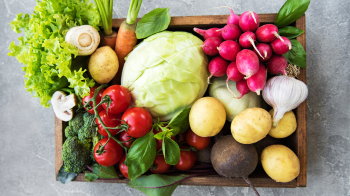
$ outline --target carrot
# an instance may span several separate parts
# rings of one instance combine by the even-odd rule
[[[113,31],[111,35],[105,35],[104,33],[100,36],[102,37],[101,40],[100,47],[105,46],[109,46],[113,49],[115,49],[116,42],[117,36],[117,32],[115,31]]]
[[[112,28],[112,24],[113,4],[113,0],[95,0],[96,5],[98,9],[102,20],[102,24],[103,30],[100,46],[110,46],[113,50],[115,47],[115,46],[117,34]]]

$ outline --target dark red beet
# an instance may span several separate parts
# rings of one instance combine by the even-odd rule
[[[264,86],[265,86],[267,73],[266,74],[266,69],[264,65],[261,64],[260,63],[258,72],[249,78],[247,79],[247,83],[250,90],[257,93],[257,95],[260,95],[260,91],[263,90]]]
[[[279,40],[281,39],[276,39],[270,44],[272,49],[274,53],[279,54],[281,55],[287,53],[290,49],[291,51],[292,46],[290,41],[289,39],[285,37],[281,37],[283,41]]]
[[[278,29],[275,25],[271,24],[265,24],[267,25],[260,26],[257,30],[256,32],[257,40],[260,42],[268,43],[274,41],[276,38],[281,39],[281,38],[278,33]]]
[[[222,33],[222,36],[224,40],[236,40],[240,37],[241,33],[241,30],[237,25],[229,24],[224,27],[225,28],[220,29]]]
[[[250,91],[249,86],[248,88],[247,81],[243,79],[237,82],[236,83],[236,88],[240,94],[240,95],[241,96],[236,98],[239,99],[244,96],[244,95],[249,93]]]
[[[288,65],[287,59],[282,55],[273,54],[267,63],[267,69],[269,73],[277,75],[280,74],[287,75],[286,69]]]
[[[257,50],[258,50],[263,57],[263,58],[260,57],[256,51],[255,51],[258,56],[259,60],[263,62],[269,60],[272,55],[272,51],[271,47],[267,44],[263,43],[260,43],[256,45]]]
[[[257,14],[256,13],[251,11],[247,11],[247,12],[242,13],[239,19],[239,26],[243,32],[250,31],[255,32],[258,28],[260,24],[259,18]]]
[[[210,83],[210,78],[213,76],[217,77],[221,77],[225,75],[226,74],[226,70],[229,64],[226,60],[219,56],[215,57],[209,62],[208,69],[211,75],[208,78],[208,83]]]
[[[206,39],[207,39],[211,37],[216,37],[222,40],[223,39],[222,36],[221,31],[216,31],[220,29],[218,28],[213,28],[206,30],[204,30],[197,28],[192,29],[197,33],[203,36],[205,40]]]
[[[227,41],[222,42],[218,48],[220,56],[227,60],[232,61],[234,61],[235,60],[238,53],[241,49],[241,48],[237,42],[231,40],[227,40]]]
[[[211,37],[211,38],[206,39],[204,42],[202,47],[204,52],[208,55],[212,56],[218,54],[219,52],[217,48],[218,48],[222,41],[221,39],[215,37]]]
[[[258,72],[259,68],[259,60],[257,56],[253,51],[248,49],[244,49],[237,54],[236,60],[236,64],[239,71],[246,76],[246,79]]]

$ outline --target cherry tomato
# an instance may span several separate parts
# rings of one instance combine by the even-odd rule
[[[127,141],[133,138],[131,137],[130,137],[126,131],[124,131],[120,133],[120,137],[119,137],[121,142],[125,142],[125,143],[122,143],[123,145],[130,148],[133,142],[133,141],[126,142],[124,141]]]
[[[196,155],[194,151],[185,151],[181,150],[180,153],[180,157],[179,161],[175,166],[178,170],[185,171],[191,169],[194,165],[196,161]],[[181,146],[180,149],[187,149],[190,147],[185,146]]]
[[[209,144],[211,140],[211,137],[202,137],[197,135],[191,130],[190,129],[187,133],[186,138],[187,143],[191,146],[193,146],[198,150],[202,150],[206,148]]]
[[[122,124],[123,124],[127,123],[129,127],[127,131],[128,135],[134,138],[138,138],[143,136],[145,135],[151,130],[152,126],[152,117],[150,113],[146,110],[143,108],[138,107],[134,107],[125,111],[125,112],[122,116]]]
[[[105,90],[102,95],[102,98],[107,95],[109,95],[111,100],[111,102],[108,109],[108,113],[116,114],[120,114],[124,112],[130,105],[131,101],[131,95],[129,91],[124,87],[120,85],[112,85]],[[102,104],[102,105],[105,110],[107,110],[107,103]]]
[[[150,169],[150,171],[152,171],[154,173],[160,174],[166,172],[170,167],[170,165],[166,163],[163,155],[156,155],[155,159],[153,163],[156,167],[156,169]]]
[[[104,152],[100,155],[95,151],[97,150],[103,145],[107,142],[108,138],[104,138],[98,142],[94,148],[94,157],[97,163],[103,166],[111,166],[117,164],[121,159],[123,155],[123,149],[115,140],[111,139],[109,141],[104,148]]]
[[[124,177],[129,178],[128,175],[128,168],[125,164],[124,162],[126,158],[126,157],[125,153],[119,163],[119,169],[123,176],[126,176]]]
[[[104,110],[99,113],[101,120],[102,120],[106,126],[107,127],[115,127],[122,123],[121,122],[120,120],[121,118],[121,114],[113,114],[109,113],[107,116],[107,112]],[[106,137],[108,137],[108,135],[107,133],[97,118],[96,117],[95,121],[98,126],[98,132],[102,135]],[[111,133],[112,135],[116,135],[120,130],[121,129],[108,129]]]
[[[157,151],[161,149],[162,149],[162,141],[164,140],[160,139],[161,140],[156,139],[157,148],[156,149]],[[153,132],[155,136],[156,134],[162,132],[160,128],[158,127],[155,128],[153,128]],[[177,136],[173,136],[173,137],[170,138],[175,141],[176,137]],[[166,126],[165,124],[164,126]],[[158,131],[157,129],[158,128]]]
[[[94,96],[95,90],[98,88],[96,87],[92,87],[90,90],[90,95],[84,97],[82,101],[84,105],[89,102],[89,100]],[[96,98],[96,104],[99,104],[101,100],[102,95],[105,89],[103,87],[98,93],[97,97]],[[85,106],[85,110],[86,109],[88,113],[92,114],[96,114],[95,113],[93,109],[93,103],[92,101],[90,102],[91,108],[92,109],[87,109]],[[101,112],[103,109],[102,105],[97,108],[98,112]]]

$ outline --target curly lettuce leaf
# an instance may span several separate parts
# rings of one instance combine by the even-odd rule
[[[11,27],[14,32],[19,33],[24,32],[24,36],[20,37],[18,46],[13,41],[8,48],[12,51],[7,55],[16,57],[20,63],[25,64],[22,68],[25,73],[25,88],[35,97],[40,98],[41,105],[48,107],[50,106],[49,102],[54,92],[63,88],[67,88],[74,89],[75,94],[81,98],[89,94],[89,88],[94,85],[94,81],[86,76],[85,61],[77,57],[78,49],[74,46],[64,41],[65,36],[69,29],[73,27],[87,24],[92,26],[98,30],[101,22],[100,16],[94,4],[87,0],[43,0],[37,2],[34,13],[30,15],[20,13],[11,23]]]

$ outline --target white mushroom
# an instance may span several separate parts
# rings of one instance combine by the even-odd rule
[[[66,121],[66,122],[72,119],[73,115],[73,111],[72,108],[77,104],[77,100],[75,94],[73,94],[66,96],[66,94],[64,92],[60,91],[56,91],[53,95],[51,101],[52,107],[53,105],[54,113],[55,113],[57,118],[61,119],[62,121]]]
[[[74,45],[78,48],[78,55],[82,56],[91,55],[97,48],[100,42],[100,36],[97,30],[93,27],[89,25],[81,25],[83,26],[79,26],[71,28],[67,33],[65,37],[65,41]]]

